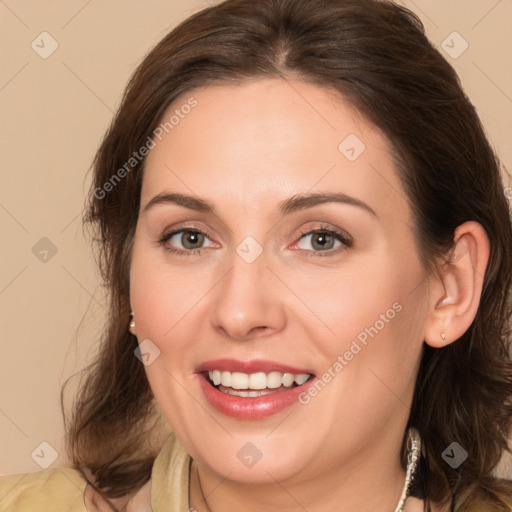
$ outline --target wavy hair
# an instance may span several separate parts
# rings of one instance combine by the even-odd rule
[[[508,441],[511,427],[512,365],[510,353],[512,306],[512,224],[500,174],[500,164],[487,139],[474,107],[463,91],[456,72],[428,40],[418,17],[407,9],[385,0],[229,0],[199,12],[178,25],[146,56],[130,80],[120,106],[94,159],[92,187],[83,219],[94,230],[99,266],[110,296],[108,321],[96,361],[88,368],[68,425],[68,450],[76,468],[87,468],[94,476],[95,486],[109,497],[118,497],[134,491],[148,481],[158,447],[148,447],[147,441],[157,427],[157,408],[142,365],[133,355],[138,340],[128,332],[130,257],[139,206],[144,160],[138,161],[122,180],[106,192],[105,186],[152,134],[169,105],[183,93],[212,84],[235,83],[271,77],[298,79],[339,92],[391,140],[398,173],[414,215],[418,250],[427,272],[435,272],[440,262],[449,260],[455,227],[469,220],[480,222],[489,237],[491,252],[476,318],[462,337],[444,348],[424,347],[408,424],[420,431],[426,449],[421,463],[427,507],[453,500],[452,511],[508,511],[512,505],[512,482],[492,476],[503,453],[509,450]],[[455,470],[445,463],[440,454],[455,440],[469,452],[469,459]],[[401,461],[405,466],[405,442]]]

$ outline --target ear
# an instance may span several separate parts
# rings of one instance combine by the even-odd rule
[[[474,221],[469,221],[458,226],[454,233],[454,242],[452,250],[452,258],[441,266],[439,276],[432,276],[429,288],[429,309],[425,326],[424,340],[428,345],[438,348],[445,346],[460,338],[467,330],[475,318],[479,304],[486,270],[490,252],[490,244],[484,228],[478,223]]]

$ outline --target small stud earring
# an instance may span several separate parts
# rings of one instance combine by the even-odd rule
[[[444,332],[441,332],[441,336],[442,340],[446,340],[446,337]]]
[[[130,313],[130,318],[129,329],[132,334],[135,334],[135,322],[133,316],[133,312]]]

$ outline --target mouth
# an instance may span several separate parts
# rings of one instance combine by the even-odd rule
[[[254,398],[280,392],[284,392],[305,384],[314,375],[307,373],[299,373],[295,374],[287,372],[281,372],[275,371],[267,373],[263,372],[249,373],[222,371],[217,369],[202,373],[210,384],[220,392],[233,396],[237,396],[247,398]]]
[[[209,403],[221,413],[240,419],[255,420],[269,417],[298,402],[299,395],[306,390],[316,379],[315,375],[309,370],[301,369],[266,361],[254,361],[246,362],[231,360],[219,360],[206,363],[197,368],[197,375],[204,395]]]

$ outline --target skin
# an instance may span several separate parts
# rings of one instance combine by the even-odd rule
[[[396,173],[387,139],[341,96],[312,84],[269,78],[232,86],[218,85],[195,90],[174,101],[164,118],[193,95],[199,105],[152,149],[145,163],[140,212],[133,246],[130,291],[139,342],[149,338],[162,353],[145,371],[164,416],[194,460],[191,473],[190,505],[200,511],[244,510],[249,511],[390,511],[396,507],[406,475],[399,465],[399,451],[408,416],[423,343],[440,347],[457,339],[469,326],[476,312],[488,255],[488,240],[481,226],[473,222],[462,224],[454,235],[455,264],[440,266],[439,276],[428,276],[420,261],[413,231],[414,220]],[[248,421],[225,416],[212,407],[203,396],[194,370],[201,362],[218,358],[267,359],[310,370],[321,377],[364,329],[371,326],[397,302],[402,308],[307,406],[298,403],[267,419]],[[328,203],[280,216],[278,204],[296,194],[310,192],[341,192],[366,203],[376,214],[350,204]],[[214,203],[216,214],[200,212],[170,203],[144,208],[156,195],[170,192],[192,195]],[[158,242],[166,231],[195,228],[207,233],[200,253],[174,254],[168,248],[186,249],[181,233],[165,243]],[[354,241],[350,248],[330,238],[324,251],[311,231],[325,226],[348,233]],[[355,161],[349,161],[337,147],[350,134],[355,134],[367,147]],[[237,246],[250,234],[264,252],[250,265],[236,253]],[[247,469],[236,454],[249,441],[263,454],[257,464]]]

